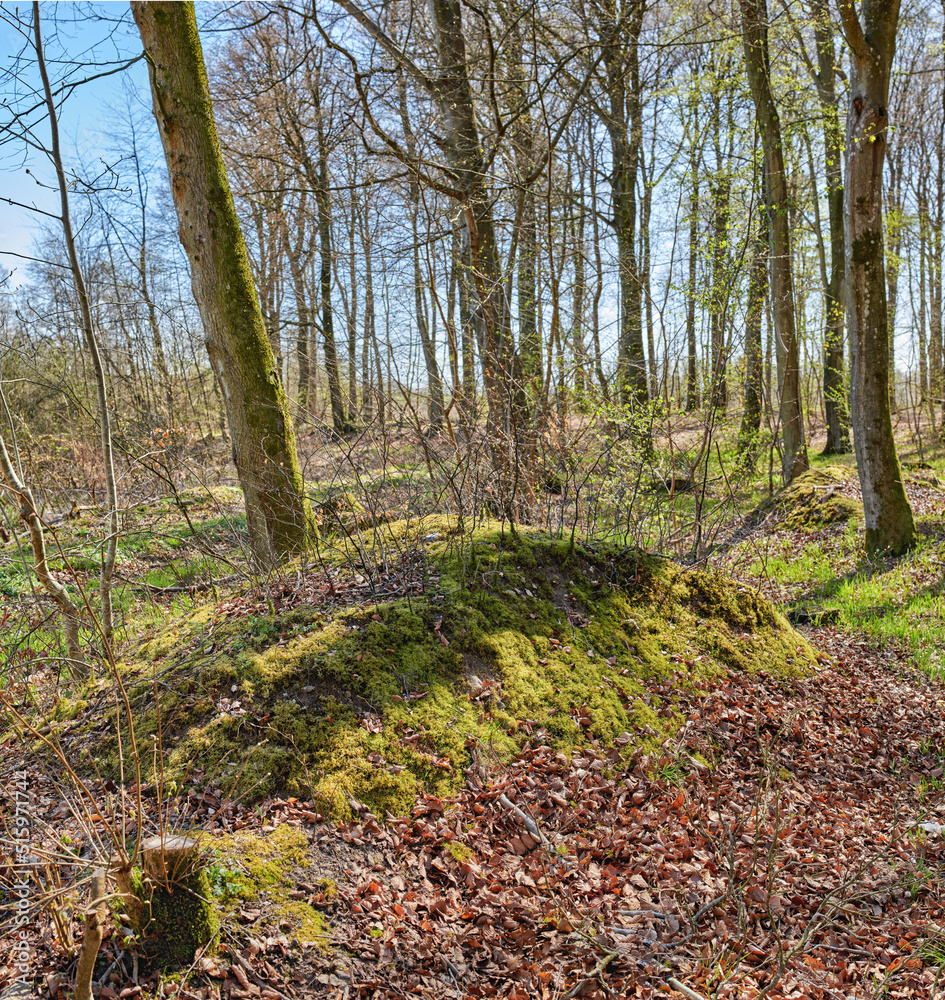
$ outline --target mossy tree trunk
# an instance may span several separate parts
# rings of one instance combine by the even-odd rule
[[[851,349],[851,410],[856,458],[864,507],[867,551],[897,555],[915,545],[916,537],[913,515],[903,484],[893,436],[889,399],[889,365],[885,261],[883,235],[882,180],[889,115],[887,105],[899,12],[899,0],[863,0],[862,23],[852,0],[841,0],[839,8],[851,56],[850,109],[847,122],[846,147],[845,236],[847,303],[847,317]]]
[[[214,120],[193,2],[142,2],[135,0],[131,5],[149,63],[154,110],[166,158],[173,197],[179,220],[179,235],[191,265],[193,289],[205,330],[207,349],[223,393],[236,468],[244,494],[253,557],[261,567],[270,568],[303,546],[308,525],[308,514],[292,424],[250,270],[247,252],[235,209]]]
[[[777,349],[780,391],[780,414],[782,449],[782,470],[784,481],[788,483],[809,468],[801,405],[799,357],[794,298],[793,273],[789,226],[789,205],[780,120],[771,89],[768,41],[768,20],[766,0],[741,0],[742,30],[746,67],[764,150],[766,200],[770,227],[770,291]]]

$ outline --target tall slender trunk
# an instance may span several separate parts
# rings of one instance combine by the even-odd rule
[[[36,55],[42,81],[51,136],[50,153],[56,174],[60,201],[60,221],[76,292],[78,296],[83,334],[93,369],[98,399],[100,436],[108,509],[107,530],[99,582],[102,616],[102,631],[106,640],[110,640],[114,631],[113,611],[111,593],[119,530],[117,484],[114,467],[112,434],[106,378],[84,275],[79,261],[71,219],[68,183],[61,154],[56,101],[47,72],[40,25],[40,3],[33,2],[33,23]]]
[[[632,409],[639,409],[648,402],[648,382],[642,323],[642,283],[636,250],[637,206],[636,188],[642,144],[642,98],[639,59],[639,43],[646,0],[629,0],[624,29],[618,35],[616,6],[611,3],[604,5],[602,27],[611,40],[605,44],[604,62],[609,102],[605,124],[610,138],[612,166],[611,183],[614,228],[616,236],[620,307],[617,366],[617,388],[623,402]]]
[[[920,405],[924,407],[928,400],[928,356],[926,272],[927,246],[927,207],[923,189],[925,184],[920,180],[917,210],[919,229],[919,250],[918,254],[919,276],[919,301],[917,323],[919,379],[918,393]]]
[[[315,189],[318,223],[320,265],[319,280],[319,292],[322,340],[333,428],[336,434],[345,434],[351,429],[344,409],[341,387],[341,380],[334,329],[332,301],[332,268],[333,250],[331,209],[329,187],[328,145],[321,109],[320,82],[316,80],[311,88],[313,103],[317,116],[317,151],[318,177]]]
[[[641,149],[641,173],[643,184],[643,200],[640,225],[642,291],[644,303],[649,381],[649,394],[652,401],[659,397],[659,389],[654,338],[653,304],[652,299],[650,221],[652,206],[652,184],[651,179],[653,168],[652,163],[648,167]]]
[[[839,9],[851,54],[850,109],[847,121],[845,215],[847,313],[851,350],[851,407],[855,449],[865,516],[866,546],[869,552],[898,554],[913,546],[917,539],[911,507],[904,489],[893,434],[889,403],[888,328],[883,237],[882,178],[885,155],[889,89],[899,11],[899,0],[862,0],[863,26],[852,0],[841,0]]]
[[[690,155],[690,181],[691,185],[689,223],[688,274],[686,332],[687,348],[686,412],[693,412],[700,407],[700,390],[697,365],[697,343],[696,320],[699,219],[699,183],[700,179],[698,153],[694,142]]]
[[[309,414],[309,400],[312,360],[310,356],[310,347],[312,318],[303,271],[308,258],[305,247],[307,211],[307,191],[303,191],[300,197],[298,208],[298,231],[294,246],[289,243],[288,232],[286,236],[287,256],[295,301],[297,314],[296,357],[298,372],[298,382],[297,399],[298,407],[297,422],[304,420]]]
[[[712,268],[710,314],[711,373],[712,384],[711,403],[724,414],[728,401],[726,344],[726,316],[728,309],[730,270],[729,234],[731,183],[726,163],[711,185],[713,228],[711,263]]]
[[[419,178],[415,175],[410,180],[408,196],[413,242],[412,253],[415,321],[422,351],[427,379],[429,434],[433,436],[442,430],[445,410],[441,375],[434,342],[430,332],[424,288],[425,284],[421,267],[420,249],[419,213],[421,204]],[[406,80],[401,72],[399,80],[399,89],[401,120],[406,140],[408,156],[413,159],[416,155],[416,141],[410,122],[407,105]]]
[[[809,468],[801,406],[798,340],[796,332],[792,259],[789,225],[789,196],[784,164],[780,120],[771,90],[767,32],[768,23],[766,0],[741,0],[742,29],[747,71],[764,150],[766,205],[769,215],[770,237],[770,285],[779,371],[782,473],[785,482],[790,482]]]
[[[472,280],[468,272],[470,264],[468,248],[468,234],[463,234],[458,246],[454,244],[454,265],[458,274],[458,301],[461,338],[462,378],[462,406],[461,410],[464,427],[468,433],[474,424],[476,415],[475,394],[475,345],[477,340],[481,342],[481,336],[477,337],[475,330],[477,319],[474,315],[471,293]]]
[[[600,336],[600,306],[604,285],[604,272],[602,259],[600,226],[598,211],[591,211],[592,237],[591,244],[593,248],[594,256],[593,270],[596,277],[591,312],[591,332],[594,351],[594,370],[604,398],[609,401],[609,385],[603,369],[603,359]],[[591,205],[597,206],[597,165],[595,161],[593,140],[590,144],[590,158],[589,181]]]
[[[365,293],[365,337],[370,339],[370,343],[373,350],[375,371],[374,385],[378,423],[382,431],[386,424],[387,401],[384,383],[384,370],[376,330],[376,314],[374,290],[374,278],[371,243],[365,227],[365,233],[363,242],[366,280]]]
[[[518,487],[524,486],[526,495],[533,489],[530,474],[535,446],[532,410],[526,389],[522,361],[514,343],[492,203],[485,184],[489,171],[475,113],[469,76],[460,0],[429,0],[434,22],[439,70],[434,86],[446,132],[445,150],[464,193],[462,205],[467,224],[472,274],[482,318],[483,333],[480,360],[489,409],[489,425],[493,467],[499,476],[499,501],[503,514],[515,520],[521,496],[515,497]]]
[[[844,281],[845,259],[843,215],[843,133],[836,90],[836,55],[834,43],[834,28],[828,0],[809,0],[809,7],[814,23],[814,35],[817,54],[817,74],[815,79],[823,120],[823,137],[829,225],[830,255],[829,275],[825,288],[824,372],[823,385],[826,425],[826,440],[823,455],[847,454],[851,449],[849,438],[849,420],[844,373]]]
[[[193,288],[205,330],[208,353],[222,389],[236,466],[244,495],[251,546],[256,563],[267,569],[277,565],[286,554],[299,551],[306,541],[309,517],[292,424],[265,329],[226,172],[213,116],[193,2],[135,2],[131,6],[150,65],[153,108],[165,153],[182,243],[190,261]]]
[[[571,216],[573,229],[572,252],[574,276],[572,314],[573,318],[571,337],[575,368],[574,385],[578,395],[583,398],[589,387],[589,380],[586,367],[587,361],[587,351],[584,338],[587,287],[585,249],[585,218],[586,214],[583,198],[583,176],[580,188],[582,196],[578,202],[577,193],[572,191],[572,205]],[[574,204],[579,205],[575,211]]]
[[[945,361],[945,345],[943,339],[943,224],[945,213],[945,116],[943,114],[936,145],[937,165],[934,190],[935,206],[934,214],[929,213],[929,254],[928,258],[929,318],[929,381],[932,421],[934,427],[939,412],[945,417],[945,373],[942,368]],[[941,425],[945,427],[944,418]]]
[[[375,404],[376,380],[380,378],[380,372],[372,373],[372,345],[376,338],[375,323],[375,310],[371,245],[368,230],[368,208],[365,207],[357,214],[362,221],[359,230],[364,261],[365,292],[361,363],[363,385],[361,414],[364,425],[368,425],[373,421]]]
[[[745,398],[743,415],[739,435],[739,450],[747,467],[753,467],[755,462],[762,415],[763,395],[763,369],[762,324],[768,281],[769,229],[767,213],[763,206],[758,211],[757,228],[749,278],[748,298],[745,322]]]
[[[534,191],[529,189],[521,193],[524,200],[521,221],[518,231],[518,252],[516,281],[519,335],[519,349],[522,360],[523,374],[532,397],[536,399],[542,394],[543,347],[539,333],[537,281],[538,246],[536,208]]]
[[[887,341],[890,406],[894,413],[897,406],[896,397],[895,333],[898,302],[899,273],[901,266],[902,234],[902,208],[901,197],[902,159],[901,144],[897,143],[897,147],[892,155],[887,148],[887,159],[889,179],[885,186],[886,197],[885,224],[887,303]]]
[[[349,252],[349,276],[350,298],[346,315],[348,368],[348,409],[352,420],[356,419],[359,412],[358,397],[358,374],[357,351],[358,290],[357,257],[354,250],[356,235],[358,209],[356,196],[353,194],[348,228]]]

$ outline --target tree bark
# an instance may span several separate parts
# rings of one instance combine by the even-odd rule
[[[686,332],[687,340],[687,372],[685,412],[695,412],[700,406],[700,390],[697,365],[696,311],[699,220],[699,163],[697,143],[693,143],[690,156],[690,182],[692,186],[690,197],[687,304]]]
[[[71,217],[68,182],[61,153],[56,102],[46,68],[40,25],[40,6],[37,0],[33,5],[33,20],[36,56],[42,80],[51,136],[49,155],[56,172],[61,211],[59,218],[80,308],[81,324],[86,345],[92,363],[98,399],[100,435],[108,509],[107,533],[99,582],[102,619],[102,633],[107,643],[114,633],[113,608],[111,593],[119,530],[117,484],[114,466],[111,418],[104,366],[92,314],[87,285],[79,260]]]
[[[798,344],[796,332],[792,263],[788,211],[788,192],[784,164],[780,121],[770,85],[770,67],[768,49],[766,0],[741,0],[742,29],[747,71],[764,150],[766,200],[770,227],[770,285],[779,373],[783,479],[787,484],[809,468],[801,407]]]
[[[307,192],[302,191],[297,210],[297,235],[294,243],[289,239],[287,219],[283,216],[283,224],[286,230],[285,237],[286,252],[296,305],[297,321],[296,350],[298,388],[297,393],[297,424],[308,418],[311,371],[310,345],[311,341],[311,311],[305,286],[304,271],[310,255],[305,249],[307,216]]]
[[[291,420],[267,335],[223,161],[213,114],[193,2],[132,2],[132,10],[149,62],[154,111],[166,158],[173,197],[179,221],[179,236],[190,261],[193,289],[205,330],[208,353],[222,388],[236,467],[244,495],[252,554],[259,567],[272,568],[287,555],[303,548],[308,528],[308,512]]]
[[[638,410],[648,402],[648,385],[642,323],[642,286],[636,251],[637,200],[636,187],[642,143],[642,106],[639,61],[639,41],[645,9],[644,0],[630,0],[625,29],[617,33],[617,4],[609,0],[600,4],[602,35],[606,36],[604,58],[609,105],[605,122],[610,139],[612,164],[611,183],[614,229],[616,234],[620,297],[620,322],[618,338],[617,389],[623,403],[633,410]]]
[[[840,0],[839,8],[851,56],[850,108],[847,120],[845,214],[847,317],[851,348],[851,406],[856,458],[864,506],[867,550],[872,553],[898,554],[913,546],[917,538],[911,508],[905,492],[893,436],[889,403],[888,334],[882,211],[882,179],[888,121],[887,101],[900,4],[898,0],[864,0],[862,25],[852,0]]]
[[[767,289],[769,245],[768,218],[766,210],[761,205],[758,215],[756,237],[749,278],[748,298],[745,322],[745,398],[743,415],[739,435],[739,452],[746,468],[753,468],[756,458],[761,421],[763,398],[763,367],[762,324]]]
[[[889,180],[886,186],[885,230],[886,235],[887,326],[887,340],[890,410],[895,413],[897,407],[896,394],[895,333],[903,234],[902,204],[901,200],[902,160],[901,147],[895,149],[891,156],[887,147],[887,160],[889,167]]]
[[[435,343],[431,334],[427,315],[426,300],[420,257],[419,215],[421,201],[419,179],[414,175],[410,180],[408,195],[413,240],[414,312],[427,376],[429,435],[434,436],[442,431],[445,411],[442,378],[436,353]],[[410,122],[407,104],[406,82],[402,71],[399,75],[399,95],[401,118],[408,154],[412,159],[416,154],[416,140]]]
[[[928,354],[926,276],[927,209],[926,200],[923,194],[924,185],[920,182],[917,210],[919,233],[918,247],[919,289],[918,322],[917,326],[919,378],[918,394],[920,406],[924,407],[928,400]]]
[[[818,58],[816,84],[823,118],[826,194],[828,205],[830,252],[830,269],[825,291],[824,371],[823,384],[827,433],[823,456],[846,454],[851,450],[849,438],[849,419],[844,380],[844,274],[845,266],[843,208],[843,179],[842,174],[843,140],[835,82],[836,55],[834,45],[834,28],[829,13],[828,0],[811,0],[810,9],[814,22],[814,35]]]
[[[344,408],[341,389],[341,380],[334,329],[331,295],[332,285],[332,263],[333,253],[331,223],[331,208],[329,190],[328,146],[321,106],[320,80],[314,78],[311,85],[311,95],[316,114],[318,147],[317,182],[314,186],[318,221],[320,265],[319,276],[319,296],[321,315],[321,328],[333,429],[336,434],[343,435],[351,429]]]

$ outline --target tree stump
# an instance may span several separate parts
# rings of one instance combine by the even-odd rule
[[[199,861],[197,854],[199,843],[197,839],[184,836],[154,836],[142,842],[141,847],[142,868],[152,880],[162,886],[169,887],[176,881],[187,876],[197,865]]]
[[[188,836],[149,837],[141,846],[141,872],[116,866],[116,880],[133,927],[149,957],[162,967],[192,963],[197,951],[209,943],[218,931],[219,919],[211,901],[211,891],[206,869],[198,851],[199,841]]]

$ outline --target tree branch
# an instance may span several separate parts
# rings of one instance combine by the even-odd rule
[[[837,5],[845,38],[853,53],[860,59],[869,58],[871,54],[870,47],[866,39],[855,8],[854,0],[838,0]]]
[[[385,49],[391,56],[433,96],[437,96],[436,85],[410,58],[390,36],[385,33],[378,23],[354,3],[349,0],[334,0],[337,4],[357,21],[381,47]]]

